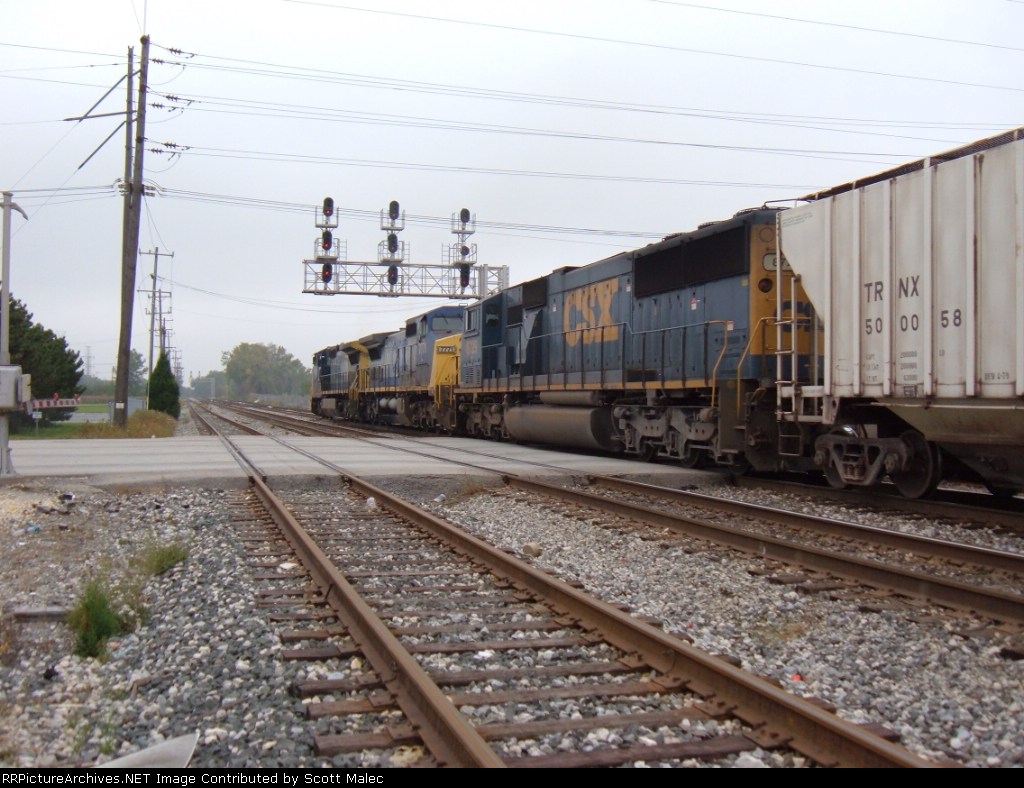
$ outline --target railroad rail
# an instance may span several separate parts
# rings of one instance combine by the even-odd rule
[[[954,609],[975,612],[1003,621],[1024,622],[1024,596],[979,587],[936,575],[927,574],[818,547],[692,516],[685,515],[535,480],[509,476],[504,478],[511,487],[557,498],[604,512],[609,512],[640,522],[718,543],[749,554],[797,565],[917,597]],[[820,526],[824,523],[807,520],[794,513],[774,511],[772,517],[779,521],[799,522],[801,527]],[[764,508],[729,501],[728,506],[749,516],[752,511],[763,512]],[[1012,554],[988,552],[993,561],[1001,554],[1007,562],[1016,560]],[[971,548],[975,553],[986,554],[977,548]],[[943,547],[948,550],[952,549],[947,542]]]
[[[824,765],[921,766],[928,764],[892,742],[702,651],[496,549],[426,511],[348,473],[341,477],[350,492],[356,494],[361,516],[346,516],[348,535],[338,534],[338,517],[320,537],[314,539],[250,465],[251,485],[293,551],[301,558],[315,591],[278,589],[279,598],[299,597],[329,607],[342,626],[296,631],[285,636],[290,640],[352,641],[364,654],[412,728],[397,727],[390,741],[421,739],[440,765],[612,765],[638,759],[707,758],[751,749],[787,747]],[[556,754],[540,759],[501,756],[485,742],[564,728],[585,730],[588,725],[637,724],[629,718],[600,717],[598,722],[534,721],[473,727],[459,709],[497,702],[494,692],[453,692],[453,687],[488,683],[488,673],[467,671],[431,676],[411,654],[407,641],[444,634],[418,625],[388,627],[354,586],[360,581],[365,595],[388,574],[402,579],[405,586],[387,591],[382,596],[424,599],[432,592],[448,599],[467,593],[457,604],[480,608],[488,603],[472,600],[482,581],[459,579],[470,570],[492,574],[491,587],[536,611],[538,604],[552,611],[539,619],[542,632],[553,627],[549,651],[566,641],[609,650],[600,667],[553,666],[563,677],[590,670],[616,677],[576,693],[668,696],[678,707],[668,715],[727,716],[740,722],[742,733],[701,741],[673,742],[654,747],[645,745],[581,754]],[[529,637],[493,639],[485,615],[479,614],[484,624],[458,630],[465,650],[519,648],[529,644]],[[373,543],[385,550],[410,541],[404,564],[387,571],[380,565],[365,569]],[[388,530],[399,517],[420,529],[416,536],[385,533],[377,515],[366,511],[378,507],[388,511]],[[374,704],[335,702],[310,704],[311,717],[330,715]],[[336,545],[352,547],[355,532],[370,528],[348,557],[355,564],[346,569],[335,566]],[[324,751],[361,745],[371,739],[345,736],[319,739]],[[445,556],[432,556],[427,568],[417,561],[426,555],[424,540],[444,544]],[[343,691],[337,684],[300,686],[301,694]],[[279,547],[261,554],[280,568]],[[336,645],[320,649],[321,655],[350,653]],[[547,687],[535,694],[548,698],[567,692]],[[666,717],[644,713],[636,719],[653,723]],[[238,460],[246,464],[244,453],[235,446]]]

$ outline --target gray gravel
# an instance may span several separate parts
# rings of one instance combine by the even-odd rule
[[[106,660],[86,659],[71,655],[72,639],[63,623],[5,624],[6,644],[0,681],[3,720],[0,724],[0,766],[95,765],[182,734],[200,733],[194,766],[302,766],[323,763],[311,754],[308,724],[299,715],[302,703],[286,694],[296,668],[279,660],[280,643],[263,610],[257,609],[249,573],[228,525],[226,493],[215,491],[190,491],[122,496],[80,489],[74,521],[64,532],[57,529],[70,521],[56,513],[37,517],[41,530],[25,534],[24,518],[8,517],[0,528],[15,559],[36,549],[33,541],[51,537],[48,549],[54,571],[27,587],[6,568],[0,577],[10,609],[60,604],[76,597],[86,577],[124,578],[136,555],[149,543],[188,545],[188,560],[146,584],[142,599],[151,617],[133,633],[110,643]],[[63,533],[66,549],[53,551]]]
[[[252,584],[228,524],[226,492],[190,490],[119,495],[61,481],[59,485],[0,488],[0,547],[8,558],[0,569],[5,612],[0,647],[0,766],[92,765],[181,734],[201,734],[193,764],[211,766],[289,766],[330,765],[310,752],[310,724],[300,716],[301,703],[285,693],[291,681],[315,676],[319,667],[286,665],[279,657],[280,644],[263,610],[256,608]],[[409,487],[409,497],[432,505],[492,542],[517,552],[530,542],[538,547],[537,566],[582,582],[591,591],[663,621],[667,630],[687,633],[702,649],[738,656],[748,668],[778,680],[789,689],[833,702],[848,719],[883,722],[902,734],[904,744],[927,758],[951,758],[974,767],[1024,765],[1024,664],[999,658],[1001,640],[958,636],[972,621],[916,623],[903,614],[860,614],[853,603],[830,602],[824,596],[806,596],[747,575],[745,562],[718,550],[688,552],[551,513],[519,497],[487,491],[460,496],[456,479],[388,481]],[[68,630],[60,623],[11,624],[10,609],[60,604],[77,595],[86,576],[123,574],[132,557],[152,543],[187,543],[189,559],[165,575],[148,581],[142,598],[152,617],[132,634],[111,645],[107,662],[72,657]],[[70,507],[58,495],[69,490],[77,496]]]
[[[525,544],[540,546],[537,566],[568,579],[581,581],[590,592],[630,607],[635,613],[659,618],[668,630],[687,634],[700,648],[741,658],[745,668],[776,680],[798,694],[820,697],[836,705],[841,715],[854,721],[882,722],[901,734],[905,746],[930,759],[953,759],[971,766],[1024,765],[1024,663],[999,658],[1001,639],[963,637],[955,633],[986,622],[964,620],[917,623],[902,613],[867,614],[858,612],[854,603],[829,601],[824,595],[808,596],[746,573],[750,560],[715,549],[690,552],[596,526],[589,521],[553,513],[530,502],[524,493],[473,497],[433,504],[441,513],[502,548],[521,553]]]

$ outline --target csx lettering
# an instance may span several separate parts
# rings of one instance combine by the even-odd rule
[[[612,304],[614,294],[619,291],[619,281],[614,279],[575,289],[566,295],[563,322],[567,345],[574,347],[582,340],[585,346],[596,342],[614,341],[619,339],[619,326],[613,325]]]

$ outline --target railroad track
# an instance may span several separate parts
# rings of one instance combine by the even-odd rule
[[[281,635],[292,646],[284,655],[289,659],[324,660],[325,677],[296,685],[295,692],[308,699],[307,712],[318,727],[317,749],[325,755],[382,748],[416,764],[495,766],[577,766],[659,761],[718,760],[757,750],[773,750],[784,764],[807,758],[824,765],[926,765],[921,760],[871,732],[703,652],[492,547],[435,516],[350,475],[343,496],[334,491],[318,498],[319,512],[307,514],[309,501],[293,499],[298,516],[265,484],[258,469],[249,467],[252,488],[271,519],[250,514],[237,525],[266,584],[262,598],[270,613],[292,627]]]
[[[897,604],[897,599],[908,596],[956,610],[980,614],[1000,622],[1024,623],[1024,596],[1019,592],[1024,578],[1024,554],[990,549],[828,519],[806,514],[606,477],[591,477],[596,486],[624,494],[616,497],[517,477],[505,477],[510,488],[528,491],[534,501],[547,497],[658,528],[654,538],[661,538],[665,528],[680,536],[697,538],[788,566],[772,575],[801,590],[854,593],[856,583],[890,592],[885,604]],[[801,541],[793,538],[794,531],[805,534]],[[875,599],[871,604],[882,605],[884,600]],[[944,562],[937,570],[936,558]]]

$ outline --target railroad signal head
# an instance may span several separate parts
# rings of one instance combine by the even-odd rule
[[[325,197],[323,203],[322,212],[325,218],[329,218],[333,216],[334,212],[334,202],[333,198],[329,197]]]
[[[470,248],[463,244],[460,248],[460,255],[465,259],[470,253]]]
[[[333,267],[331,263],[324,263],[322,267],[321,276],[323,282],[328,284],[331,280],[333,272]]]
[[[470,285],[470,276],[471,266],[468,264],[464,263],[459,265],[459,282],[460,286],[463,290]]]
[[[462,225],[466,225],[470,222],[471,216],[469,209],[463,208],[460,212],[460,221]]]
[[[322,236],[321,247],[323,251],[330,251],[333,246],[333,238],[332,233],[328,230],[323,230]]]
[[[400,207],[398,201],[392,200],[389,204],[388,214],[392,222],[394,222],[398,220],[400,216]]]
[[[387,272],[387,281],[389,285],[393,286],[398,283],[399,275],[398,266],[389,266]]]
[[[397,235],[394,233],[389,233],[387,237],[387,248],[390,254],[395,254],[399,248]]]

